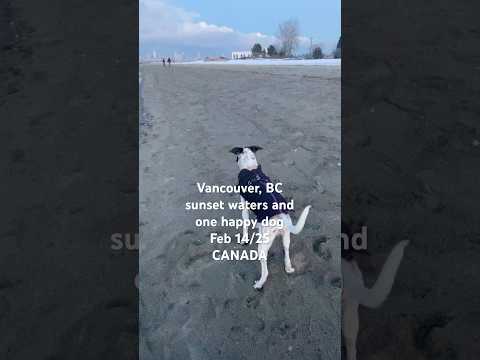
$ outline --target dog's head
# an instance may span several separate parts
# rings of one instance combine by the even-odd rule
[[[257,151],[263,149],[259,146],[250,146],[246,147],[235,147],[229,151],[237,156],[236,160],[238,165],[240,169],[249,169],[249,170],[257,168],[258,166],[257,160],[255,154]]]

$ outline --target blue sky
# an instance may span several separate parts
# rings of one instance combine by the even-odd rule
[[[321,45],[324,50],[329,51],[334,47],[340,35],[341,0],[296,0],[292,1],[276,0],[245,0],[239,1],[213,0],[140,0],[140,54],[151,53],[154,49],[160,56],[168,56],[174,52],[184,53],[186,57],[201,56],[229,55],[232,50],[249,50],[255,41],[265,45],[276,42],[278,24],[293,17],[298,20],[302,37],[300,53],[309,47],[309,38],[313,37],[313,43]]]

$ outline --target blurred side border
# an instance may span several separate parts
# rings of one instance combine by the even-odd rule
[[[480,28],[474,14],[478,12],[478,5],[472,1],[440,1],[435,3],[411,1],[395,2],[360,2],[345,0],[342,4],[342,221],[344,233],[355,233],[363,226],[368,226],[368,250],[361,252],[344,251],[344,261],[356,261],[363,274],[367,288],[373,285],[387,256],[395,244],[405,239],[410,240],[389,296],[378,309],[359,308],[360,324],[357,342],[358,358],[461,359],[475,358],[480,352],[480,344],[470,336],[479,332],[479,288],[473,284],[480,269],[480,223],[479,219],[480,177],[480,105],[478,101],[480,90]]]
[[[20,0],[4,0],[0,6],[0,47],[2,63],[0,71],[0,116],[2,120],[1,139],[2,213],[0,265],[0,358],[5,359],[35,358],[40,359],[138,359],[138,291],[133,280],[138,272],[138,250],[125,248],[118,250],[112,249],[112,234],[134,234],[138,232],[138,2],[129,0],[93,2],[65,1],[35,2]]]

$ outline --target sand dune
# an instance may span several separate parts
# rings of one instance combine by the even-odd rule
[[[287,359],[340,359],[340,246],[338,236],[340,229],[340,66],[297,66],[185,65],[169,68],[158,65],[141,65],[140,190],[140,352],[142,360]],[[244,145],[259,145],[265,148],[256,155],[264,170],[272,179],[283,182],[286,198],[294,198],[297,211],[292,216],[295,222],[302,208],[311,203],[312,208],[303,232],[292,237],[291,254],[293,266],[298,270],[294,275],[286,275],[283,268],[283,251],[279,240],[272,246],[269,263],[270,277],[262,292],[255,291],[252,286],[259,275],[259,263],[250,261],[224,262],[213,261],[210,254],[215,247],[208,242],[209,229],[194,227],[194,217],[202,217],[202,212],[194,213],[184,211],[185,201],[231,201],[233,194],[199,194],[196,182],[212,184],[236,184],[238,171],[230,148]],[[240,218],[241,214],[226,209],[221,215]],[[225,249],[241,248],[241,245],[223,245]]]

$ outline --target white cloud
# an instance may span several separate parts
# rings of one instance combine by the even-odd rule
[[[277,39],[273,36],[260,33],[243,33],[226,26],[222,26],[208,23],[200,20],[199,14],[176,7],[163,0],[140,0],[140,46],[148,43],[163,46],[179,45],[183,47],[191,46],[197,48],[206,48],[222,50],[234,49],[241,50],[247,50],[251,48],[253,44],[257,42],[265,46],[277,43]]]

